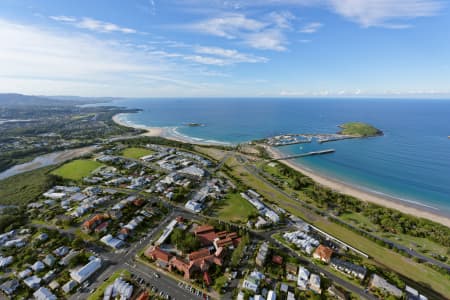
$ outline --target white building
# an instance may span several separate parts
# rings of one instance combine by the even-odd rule
[[[0,256],[0,268],[6,267],[6,266],[10,265],[13,261],[13,257],[11,256],[6,257]]]
[[[369,284],[370,287],[375,287],[379,289],[384,290],[389,293],[397,297],[401,297],[402,296],[402,292],[400,289],[393,285],[389,283],[383,278],[377,274],[373,274],[371,280]]]
[[[172,220],[166,227],[163,232],[163,233],[160,237],[154,244],[158,246],[164,243],[165,241],[170,235],[175,227],[177,223],[177,220]]]
[[[202,204],[191,200],[190,200],[185,204],[185,208],[192,211],[197,213],[201,212],[202,208]]]
[[[32,276],[25,279],[24,280],[24,284],[28,286],[28,287],[32,289],[36,289],[39,288],[41,282],[41,278],[40,278],[35,275]]]
[[[79,283],[83,282],[87,279],[96,271],[101,268],[102,262],[101,258],[94,257],[90,262],[78,270],[76,271],[72,271],[70,275],[72,279]]]
[[[297,281],[297,286],[301,289],[306,290],[310,274],[309,270],[301,266],[300,265],[299,269]]]
[[[45,264],[40,261],[36,261],[31,267],[35,272],[39,272],[43,270],[44,268],[45,270]]]
[[[260,281],[266,277],[261,273],[255,270],[244,280],[244,281],[242,285],[243,288],[254,292],[256,293],[256,292],[259,287]]]
[[[205,171],[202,169],[195,166],[190,166],[180,170],[179,173],[185,174],[188,175],[199,178],[201,178],[205,176]]]
[[[320,289],[321,283],[319,275],[315,274],[311,274],[309,281],[309,283],[310,289],[319,294],[321,294],[321,287]]]
[[[266,209],[265,214],[265,216],[269,219],[274,223],[278,223],[280,220],[279,216],[273,211],[269,209]]]
[[[122,240],[115,238],[110,234],[106,235],[100,239],[101,242],[110,247],[117,250],[118,249],[122,248],[125,244]]]
[[[121,300],[126,300],[131,298],[133,291],[133,285],[132,285],[125,281],[120,277],[115,280],[113,284],[109,285],[105,290],[103,299],[108,300],[112,298],[116,299],[119,295]]]
[[[33,295],[37,300],[57,300],[57,297],[53,294],[47,288],[43,287],[39,288]]]
[[[270,290],[267,295],[267,300],[276,300],[276,293],[272,290]]]

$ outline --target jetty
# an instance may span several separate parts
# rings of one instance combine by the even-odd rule
[[[304,157],[311,156],[328,154],[336,152],[335,151],[335,149],[325,149],[327,150],[314,151],[300,154],[292,155],[275,159],[273,160],[287,160],[291,159]]]

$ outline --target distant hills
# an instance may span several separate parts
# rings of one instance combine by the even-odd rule
[[[93,103],[102,103],[111,101],[115,99],[115,98],[106,97],[102,98],[88,98],[72,96],[35,96],[12,93],[0,93],[0,107],[10,107],[33,106],[66,106],[79,105]]]

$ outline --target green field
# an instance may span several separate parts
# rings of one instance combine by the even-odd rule
[[[144,156],[150,155],[151,154],[155,152],[153,151],[148,149],[142,148],[136,148],[132,147],[134,148],[127,148],[122,151],[121,155],[125,157],[134,159],[138,159]]]
[[[92,160],[78,159],[80,160],[75,160],[65,164],[52,172],[52,174],[59,176],[66,179],[75,180],[80,180],[84,177],[89,176],[91,172],[104,165],[96,161]]]
[[[257,214],[257,210],[247,201],[241,197],[238,193],[234,193],[228,195],[225,199],[221,201],[215,211],[218,217],[223,220],[233,222],[247,222],[249,216]]]
[[[12,204],[17,205],[29,203],[52,186],[52,179],[47,175],[51,168],[51,166],[13,176],[0,181],[0,205],[10,205]]]
[[[381,135],[382,133],[380,130],[368,124],[360,122],[350,122],[338,126],[342,129],[340,133],[342,134],[349,135],[353,135],[363,137],[367,137]]]
[[[105,281],[98,287],[94,293],[87,298],[89,300],[96,300],[103,299],[103,294],[106,288],[111,284],[118,278],[121,277],[125,280],[129,280],[131,275],[130,271],[124,270],[119,270],[114,273]]]

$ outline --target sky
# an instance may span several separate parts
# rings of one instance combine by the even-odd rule
[[[444,0],[125,0],[58,0],[0,0],[0,91],[38,95],[61,95],[131,97],[435,97],[450,98],[450,1]]]

